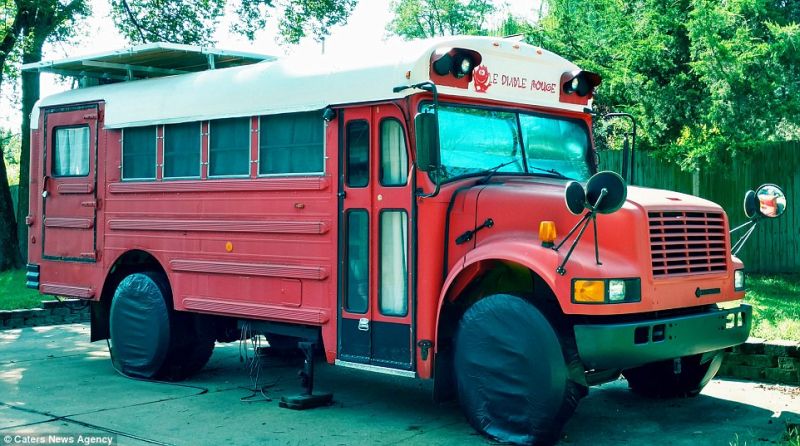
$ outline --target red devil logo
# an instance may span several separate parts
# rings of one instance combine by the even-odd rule
[[[473,72],[474,87],[476,92],[485,93],[491,85],[490,75],[489,71],[485,65],[476,66]]]

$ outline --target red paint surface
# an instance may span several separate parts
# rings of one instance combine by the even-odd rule
[[[371,178],[368,188],[345,188],[344,209],[363,208],[370,211],[371,244],[370,320],[413,324],[414,342],[436,339],[437,320],[443,299],[455,299],[488,260],[515,262],[537,272],[553,289],[565,314],[594,315],[626,314],[695,306],[741,298],[743,293],[733,293],[733,269],[741,266],[726,255],[727,269],[719,273],[654,279],[651,266],[647,210],[722,210],[708,202],[677,193],[631,188],[628,203],[617,213],[598,217],[601,266],[595,265],[593,235],[589,230],[566,266],[566,276],[554,273],[567,248],[558,252],[542,247],[536,235],[540,220],[555,221],[559,241],[579,218],[568,213],[563,200],[564,180],[536,177],[512,178],[497,174],[490,184],[472,188],[456,199],[451,217],[447,265],[443,266],[445,218],[450,197],[457,188],[475,182],[474,178],[444,185],[436,198],[414,199],[411,180],[406,187],[385,188],[379,184],[379,121],[385,117],[412,118],[423,95],[399,103],[339,107],[337,117],[325,126],[325,175],[258,178],[254,162],[249,178],[208,180],[206,164],[199,180],[120,182],[120,130],[105,130],[101,120],[92,121],[97,133],[97,158],[91,162],[90,180],[44,180],[50,167],[41,155],[51,147],[45,143],[55,122],[68,123],[81,118],[86,111],[63,115],[43,113],[39,127],[32,135],[31,172],[31,235],[43,234],[45,253],[74,257],[97,253],[78,262],[43,258],[39,241],[29,244],[30,262],[41,266],[42,290],[99,300],[106,277],[117,259],[130,250],[143,250],[156,258],[169,277],[175,309],[320,326],[328,361],[336,359],[339,275],[340,260],[338,203],[340,120],[364,119],[372,123]],[[378,212],[387,209],[405,209],[418,232],[417,245],[410,247],[409,272],[416,281],[406,317],[393,319],[377,312],[378,274]],[[610,305],[571,304],[569,288],[572,278],[639,277],[642,284],[642,302]],[[494,227],[480,231],[471,242],[456,246],[454,238],[488,218],[494,219]],[[416,352],[416,371],[421,378],[431,377],[433,355],[423,362],[419,349],[411,349]],[[429,193],[434,188],[426,173],[411,171],[417,187]],[[91,221],[90,229],[84,223],[47,225],[47,217]],[[695,297],[695,288],[722,288],[722,294]],[[203,123],[202,160],[207,161],[207,123]],[[42,214],[44,183],[48,189],[47,212]],[[560,114],[589,121],[589,116],[568,111]],[[258,118],[251,119],[254,144],[257,140]],[[365,315],[343,312],[343,318],[359,318]],[[406,128],[408,141],[414,141],[413,129]],[[163,146],[158,144],[157,160],[163,159]],[[725,245],[730,245],[725,218]],[[484,106],[500,104],[475,100]],[[95,200],[97,207],[81,205]]]

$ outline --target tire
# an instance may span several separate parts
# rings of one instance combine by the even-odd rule
[[[459,403],[469,423],[479,432],[498,441],[519,444],[551,444],[557,441],[564,424],[574,411],[580,398],[585,394],[585,388],[570,380],[567,361],[557,334],[543,314],[532,304],[517,296],[498,294],[481,299],[468,309],[461,319],[455,336],[454,371]]]
[[[697,396],[718,371],[722,362],[722,355],[720,351],[689,356],[681,358],[680,373],[675,373],[674,359],[652,363],[623,371],[623,375],[627,380],[631,390],[644,396],[658,398],[692,397]]]
[[[213,350],[215,333],[208,319],[201,315],[174,311],[172,307],[172,295],[167,279],[161,272],[139,272],[127,275],[118,285],[111,304],[109,320],[113,363],[116,369],[127,376],[146,379],[182,380],[201,369],[208,361]]]

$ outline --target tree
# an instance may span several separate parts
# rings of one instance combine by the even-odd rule
[[[491,0],[393,0],[391,7],[394,13],[394,17],[387,27],[389,32],[407,39],[463,34],[474,35],[487,35],[486,23],[488,16],[494,12],[495,8]]]
[[[75,22],[90,12],[85,0],[17,0],[17,13],[19,20],[20,43],[22,48],[22,64],[41,62],[44,43],[52,41],[62,41],[71,36],[74,29]],[[28,233],[25,221],[29,209],[30,117],[34,104],[40,97],[40,78],[37,72],[22,72],[22,120],[19,187],[16,219],[19,249],[23,258],[27,258],[27,243]]]
[[[178,0],[142,0],[135,2],[124,0],[111,0],[112,16],[119,29],[133,42],[165,41],[190,44],[209,44],[226,6],[226,0],[200,0],[193,2]],[[7,57],[16,49],[21,49],[21,62],[26,63],[41,62],[43,45],[47,42],[62,40],[71,35],[75,21],[90,13],[86,0],[0,0],[3,9],[0,13],[3,29],[0,33],[0,63],[4,71],[15,64]],[[29,205],[30,112],[40,95],[38,72],[22,73],[22,142],[16,223],[10,201],[6,207],[4,197],[10,195],[4,163],[0,168],[0,244],[8,237],[17,238],[19,251],[27,254],[27,228],[25,221]],[[281,3],[284,15],[279,27],[287,42],[295,43],[308,33],[321,37],[328,34],[332,26],[345,22],[357,0],[303,0],[295,2]],[[269,8],[274,8],[272,0],[234,0],[240,20],[233,28],[252,39],[256,31],[265,25]],[[3,259],[8,258],[8,266],[12,267],[20,265],[19,255],[13,257],[9,248],[0,245],[0,264],[0,270],[7,267]]]
[[[759,141],[780,139],[799,134],[795,117],[800,111],[800,85],[796,82],[799,58],[796,49],[800,36],[798,6],[793,2],[754,0],[715,1],[711,0],[690,1],[642,0],[633,3],[620,0],[548,0],[548,13],[534,28],[530,41],[570,59],[585,69],[599,72],[604,77],[595,102],[599,111],[626,111],[635,115],[640,123],[640,148],[651,149],[689,168],[712,165],[735,156]]]
[[[17,228],[15,222],[13,206],[7,176],[5,156],[0,156],[0,271],[21,266],[22,261],[17,246]],[[6,63],[12,56],[12,52],[16,44],[19,26],[16,6],[12,0],[0,0],[0,87],[7,72]],[[0,140],[0,154],[5,155],[5,141]]]
[[[212,36],[228,4],[228,0],[200,0],[193,2],[178,0],[141,0],[134,2],[127,0],[111,0],[113,18],[118,27],[129,40],[140,43],[158,41],[193,44],[212,44]],[[285,43],[295,44],[308,34],[319,40],[328,35],[332,26],[345,23],[357,0],[311,0],[283,1],[276,5],[273,0],[230,0],[239,20],[232,25],[233,30],[252,40],[258,30],[265,28],[271,10],[278,9],[282,14],[277,28]]]

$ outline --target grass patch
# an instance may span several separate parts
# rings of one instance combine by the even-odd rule
[[[783,275],[761,275],[747,276],[747,291],[745,301],[753,306],[754,312],[752,336],[769,340],[782,339],[800,341],[800,274],[787,274]]]
[[[49,300],[53,297],[40,295],[37,290],[28,289],[25,285],[26,281],[26,273],[24,269],[14,270],[0,272],[0,310],[39,308],[42,300]]]

